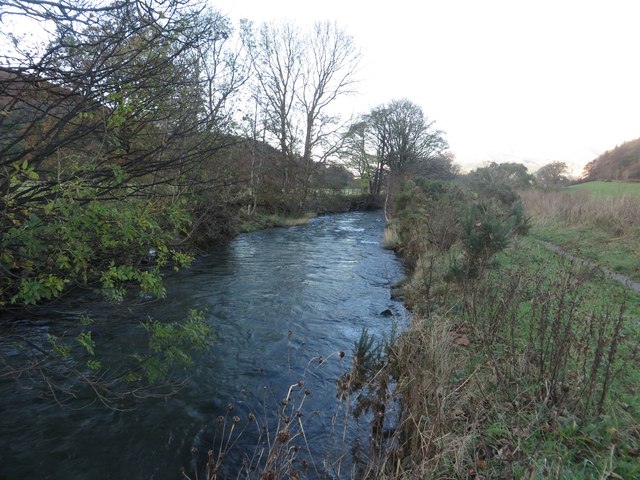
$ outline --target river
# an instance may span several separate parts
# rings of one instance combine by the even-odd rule
[[[336,400],[336,380],[350,366],[354,344],[365,326],[378,337],[389,334],[395,322],[401,325],[407,320],[403,306],[390,298],[390,287],[404,276],[400,260],[381,246],[384,220],[380,212],[356,212],[314,218],[307,225],[240,235],[226,247],[196,259],[189,270],[166,274],[167,299],[145,305],[127,304],[116,306],[98,302],[23,320],[34,336],[60,331],[76,322],[80,315],[89,315],[96,320],[95,337],[114,355],[125,353],[140,336],[140,320],[148,316],[167,322],[183,317],[189,308],[202,309],[218,336],[213,349],[199,356],[184,387],[175,397],[139,400],[134,410],[118,411],[79,398],[62,408],[43,392],[12,380],[0,381],[0,479],[182,479],[181,468],[194,479],[194,465],[203,463],[209,449],[219,449],[215,426],[224,426],[227,434],[236,415],[239,419],[235,432],[247,425],[250,413],[256,416],[222,464],[232,479],[243,461],[268,450],[274,439],[276,413],[291,386],[302,380],[305,385],[293,387],[291,409],[304,399],[301,411],[305,436],[297,438],[301,458],[308,459],[312,478],[326,476],[349,478],[352,461],[350,452],[358,437],[367,439],[367,422],[353,423],[345,413],[347,405]],[[224,423],[218,423],[218,417],[227,415]]]

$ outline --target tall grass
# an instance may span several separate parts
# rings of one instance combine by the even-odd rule
[[[595,228],[603,231],[615,237],[621,237],[637,234],[640,228],[640,196],[636,195],[604,196],[594,196],[584,191],[552,191],[530,190],[521,193],[526,212],[530,217],[534,227],[576,227]]]

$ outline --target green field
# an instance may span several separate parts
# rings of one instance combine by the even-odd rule
[[[615,196],[631,194],[640,196],[640,183],[611,182],[599,181],[593,181],[574,185],[567,187],[566,190],[574,192],[577,191],[585,191],[598,196]]]
[[[533,227],[531,233],[533,237],[555,244],[577,257],[589,260],[640,282],[640,183],[590,182],[555,191],[546,191],[532,190],[521,193],[525,208]]]

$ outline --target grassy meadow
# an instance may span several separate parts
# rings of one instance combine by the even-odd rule
[[[531,233],[535,238],[553,243],[570,253],[593,262],[640,282],[640,183],[590,182],[573,186],[557,191],[546,191],[532,190],[521,193],[526,212],[530,216],[533,228]]]

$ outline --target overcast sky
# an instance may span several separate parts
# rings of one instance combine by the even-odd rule
[[[256,22],[289,20],[303,25],[318,20],[335,20],[353,37],[365,55],[360,73],[359,95],[341,103],[346,114],[358,114],[394,99],[407,98],[421,106],[426,115],[444,131],[459,164],[467,170],[491,161],[515,161],[525,163],[532,171],[551,161],[565,161],[578,175],[586,163],[620,143],[640,137],[640,0],[317,0],[208,0],[237,25],[239,18],[248,18]]]

